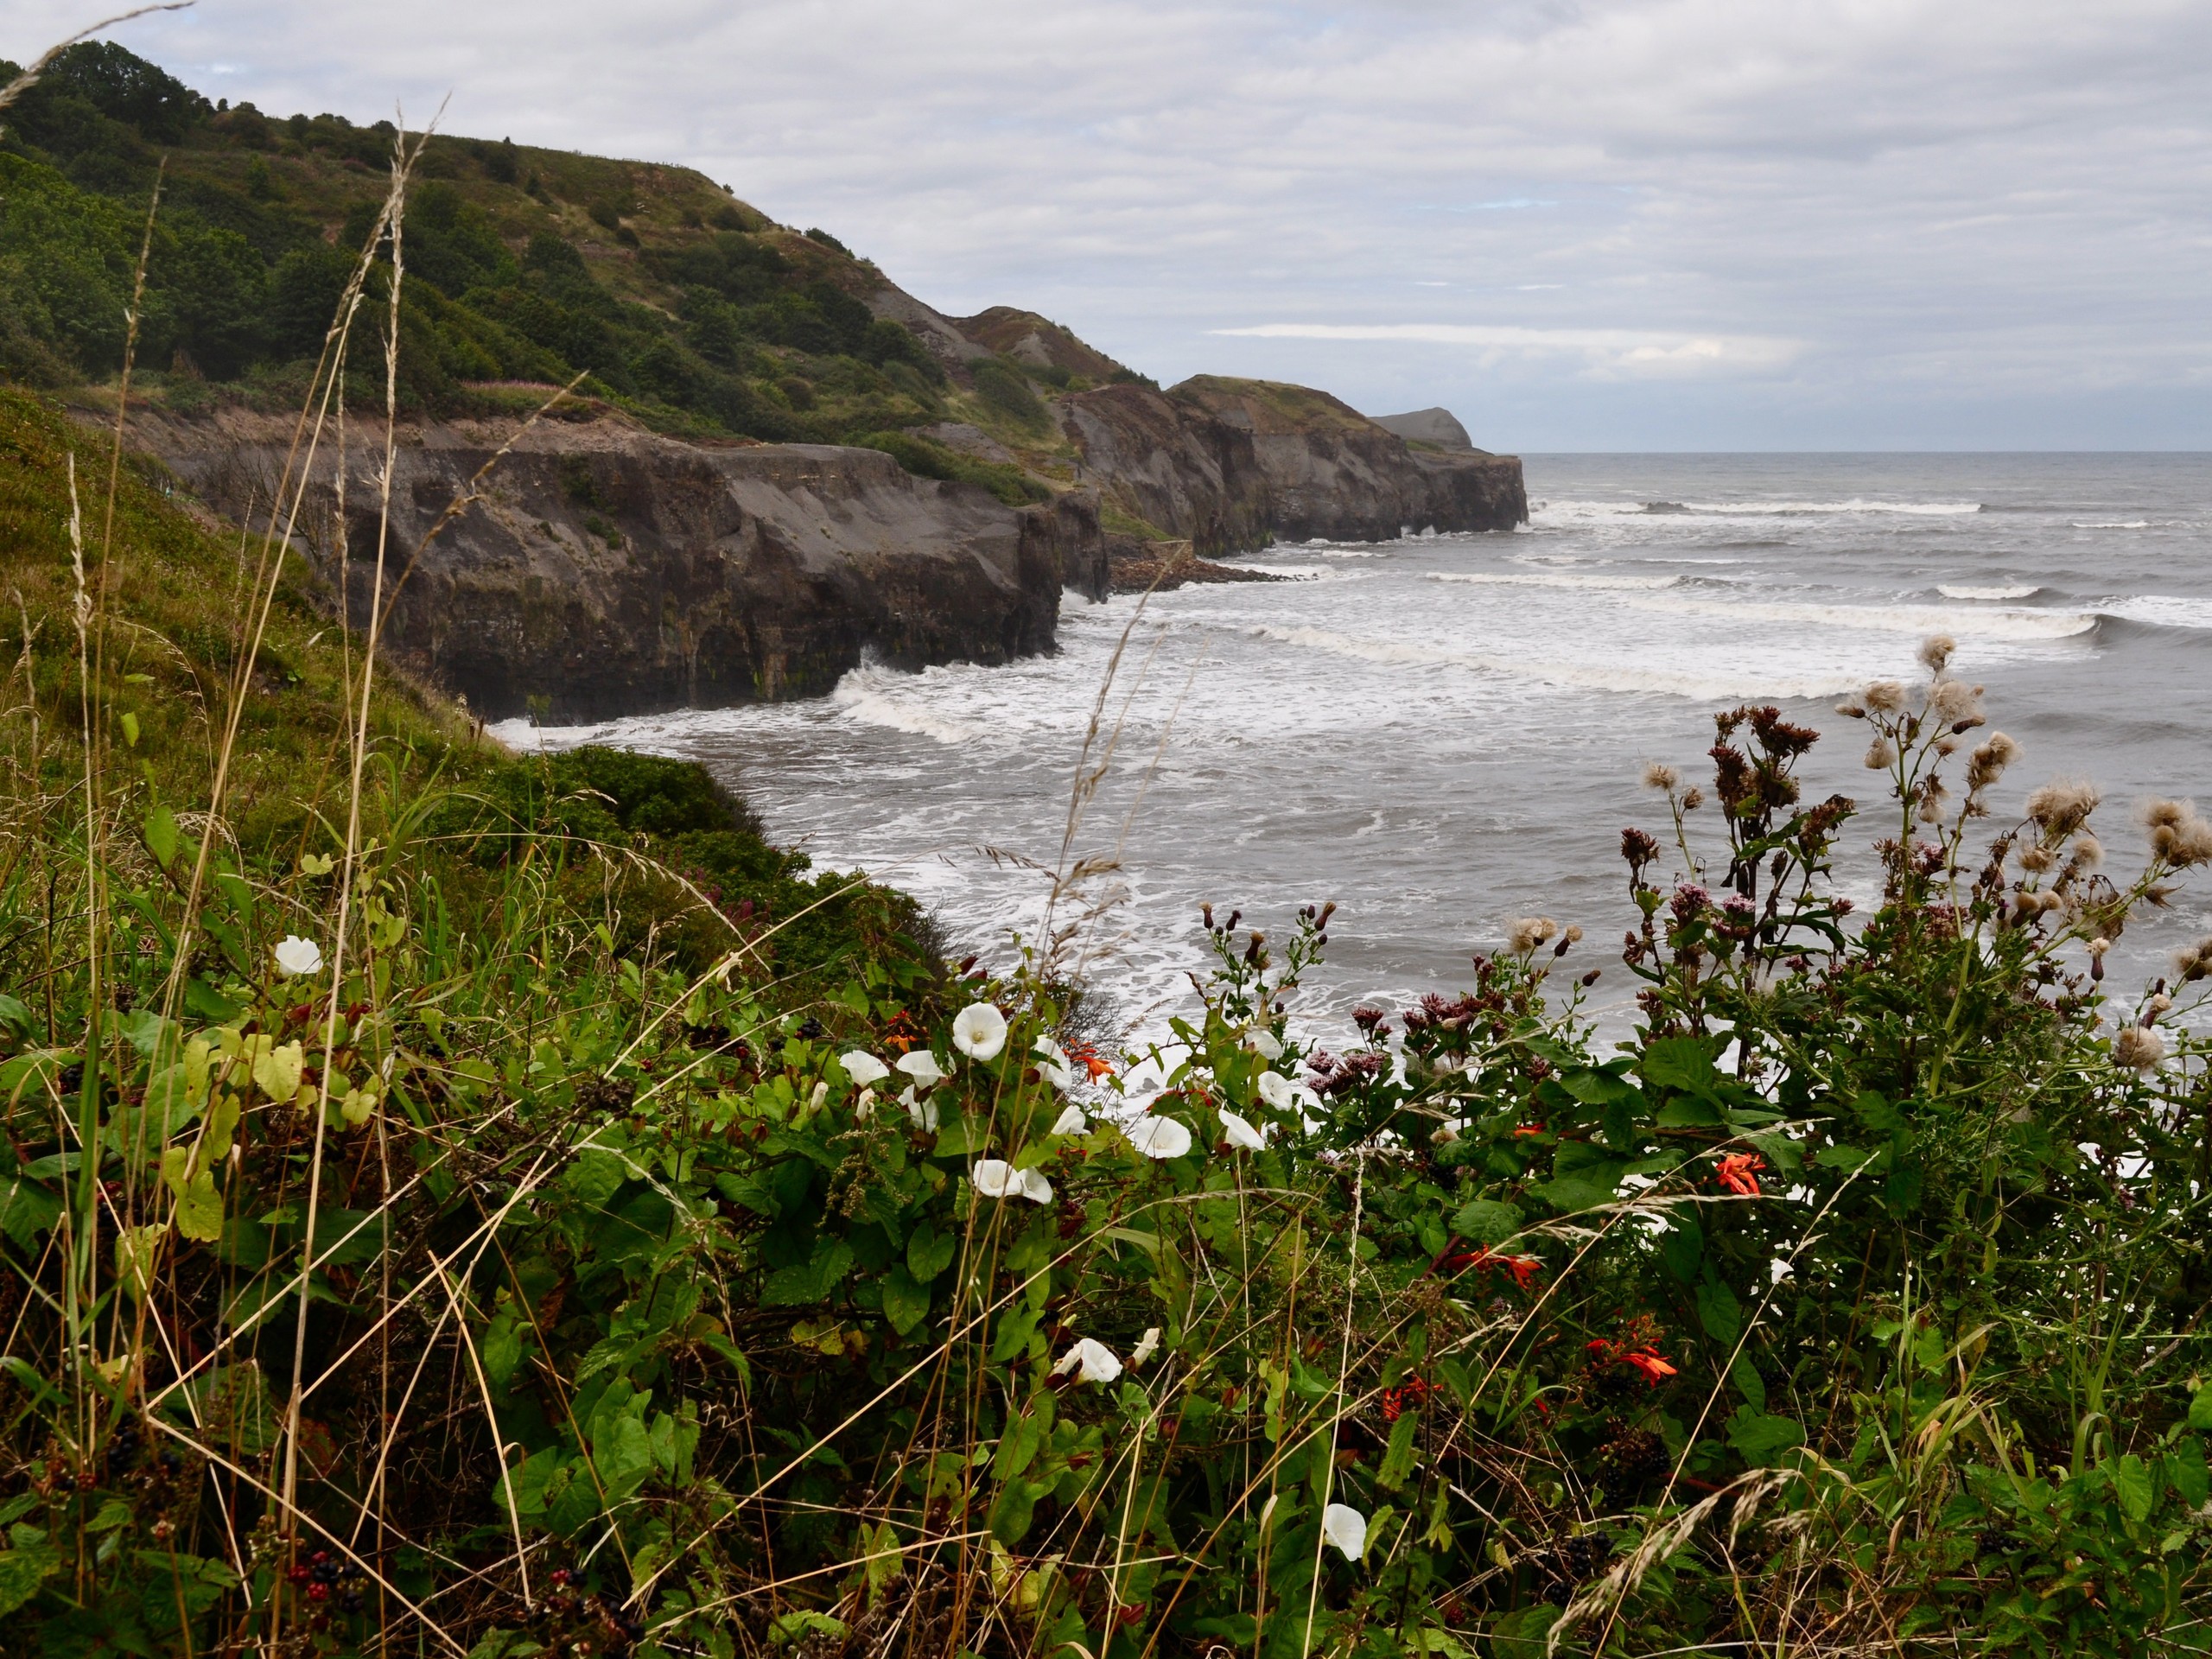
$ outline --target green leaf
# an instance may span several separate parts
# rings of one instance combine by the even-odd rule
[[[1678,1095],[1658,1112],[1654,1121],[1658,1128],[1719,1127],[1725,1121],[1720,1108],[1703,1096]]]
[[[650,1436],[644,1422],[636,1415],[626,1411],[599,1425],[593,1441],[593,1462],[610,1507],[635,1493],[652,1472],[655,1462]]]
[[[1556,1207],[1566,1211],[1579,1211],[1610,1203],[1614,1199],[1619,1180],[1628,1169],[1627,1161],[1610,1157],[1586,1143],[1569,1141],[1560,1145],[1555,1156],[1554,1179],[1529,1189]]]
[[[62,1205],[59,1198],[47,1189],[28,1180],[18,1179],[0,1184],[0,1230],[23,1249],[30,1250],[39,1235],[52,1229],[59,1217]]]
[[[1561,1085],[1573,1098],[1591,1105],[1630,1104],[1641,1101],[1641,1093],[1625,1078],[1611,1071],[1592,1068],[1582,1068],[1564,1072],[1558,1079]]]
[[[1046,1489],[1024,1480],[1015,1479],[1002,1486],[990,1509],[988,1524],[994,1536],[1009,1549],[1017,1547],[1031,1528],[1036,1499]]]
[[[60,1570],[62,1562],[60,1552],[47,1543],[23,1544],[0,1553],[0,1616],[13,1612],[35,1595],[43,1581]]]
[[[511,1498],[520,1516],[526,1519],[542,1516],[545,1510],[548,1484],[564,1460],[563,1450],[556,1446],[541,1449],[504,1473],[494,1492],[499,1508],[505,1510]]]
[[[1419,1416],[1414,1411],[1402,1411],[1392,1427],[1384,1458],[1377,1469],[1375,1478],[1377,1486],[1394,1491],[1402,1487],[1413,1470],[1414,1459],[1414,1442],[1419,1427]]]
[[[1008,1426],[993,1460],[992,1472],[995,1480],[1003,1483],[1019,1476],[1033,1461],[1044,1440],[1046,1430],[1039,1417],[1026,1414]]]
[[[991,1363],[1003,1363],[1014,1358],[1027,1350],[1040,1318],[1039,1311],[1023,1303],[1001,1315],[989,1353]]]
[[[1512,1205],[1495,1200],[1476,1199],[1460,1206],[1452,1217],[1452,1230],[1464,1238],[1487,1247],[1499,1245],[1519,1231],[1522,1213]]]
[[[2212,1471],[2209,1471],[2203,1443],[2194,1436],[2183,1439],[2164,1459],[2166,1478],[2190,1510],[2201,1509],[2212,1495]]]
[[[219,1241],[223,1234],[223,1205],[211,1170],[191,1171],[191,1149],[176,1146],[162,1152],[161,1173],[177,1199],[174,1222],[179,1233],[186,1238],[209,1243]]]
[[[1746,1405],[1738,1408],[1728,1421],[1727,1440],[1751,1466],[1761,1466],[1776,1453],[1804,1442],[1804,1429],[1792,1419],[1770,1415]]]
[[[1741,1331],[1743,1314],[1742,1305],[1729,1285],[1717,1281],[1700,1282],[1694,1295],[1701,1325],[1715,1341],[1726,1346],[1733,1344]]]
[[[493,1319],[480,1344],[480,1356],[488,1379],[495,1388],[504,1389],[522,1361],[523,1344],[519,1322],[511,1310],[504,1310]]]
[[[1813,1160],[1820,1166],[1849,1171],[1857,1169],[1878,1154],[1856,1147],[1840,1143],[1823,1148]]]
[[[166,806],[156,805],[148,814],[143,823],[143,834],[146,845],[158,864],[166,868],[174,861],[179,848],[179,832],[174,816]]]
[[[894,1331],[903,1338],[926,1319],[931,1301],[928,1286],[918,1282],[905,1262],[895,1262],[881,1281],[882,1311]]]
[[[1638,1070],[1648,1084],[1679,1090],[1717,1099],[1719,1078],[1713,1062],[1717,1042],[1713,1039],[1681,1036],[1659,1039],[1649,1043],[1639,1060]]]
[[[29,1007],[14,995],[0,994],[0,1025],[20,1033],[28,1033],[31,1028],[32,1016]]]
[[[2212,1382],[2208,1382],[2196,1389],[2192,1398],[2188,1415],[2189,1427],[2196,1430],[2212,1432]]]
[[[853,1249],[844,1240],[826,1236],[817,1239],[809,1262],[781,1268],[770,1275],[760,1299],[765,1306],[804,1306],[823,1301],[844,1278],[854,1262]]]
[[[1730,1369],[1730,1378],[1745,1399],[1756,1412],[1764,1413],[1768,1403],[1764,1379],[1748,1353],[1738,1353]]]
[[[911,1274],[918,1284],[927,1285],[951,1264],[958,1249],[958,1239],[951,1235],[938,1236],[926,1221],[917,1225],[906,1245],[906,1265]]]
[[[2124,1513],[2132,1521],[2140,1524],[2149,1517],[2156,1496],[2149,1468],[2141,1458],[2132,1452],[2122,1455],[2112,1467],[2111,1477],[2115,1495]]]

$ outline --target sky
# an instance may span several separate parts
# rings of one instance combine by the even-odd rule
[[[1139,0],[200,0],[191,10],[123,23],[111,35],[213,97],[367,120],[446,107],[446,130],[696,166],[782,223],[826,227],[914,295],[954,315],[1002,302],[1042,312],[1162,385],[1206,372],[1319,385],[1370,414],[1445,404],[1484,447],[1503,450],[2212,448],[2212,0],[1344,0],[1339,4]],[[0,54],[21,60],[102,10],[46,0],[0,0]]]

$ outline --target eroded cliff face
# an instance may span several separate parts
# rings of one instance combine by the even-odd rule
[[[556,722],[822,693],[868,652],[909,669],[958,659],[992,664],[1052,649],[1063,585],[1103,597],[1109,582],[1094,495],[1076,490],[1043,505],[1011,509],[979,487],[913,478],[881,452],[828,446],[692,444],[601,420],[543,423],[522,436],[468,506],[415,559],[416,547],[512,429],[461,422],[406,432],[394,467],[391,575],[414,563],[391,605],[384,635],[395,657],[491,719],[529,712]],[[219,512],[262,521],[291,435],[290,424],[235,414],[205,421],[157,421],[134,432]],[[355,448],[338,512],[338,465],[327,452],[315,464],[297,539],[334,610],[357,626],[366,620],[374,570],[377,496],[368,456]]]
[[[1381,541],[1412,531],[1509,531],[1529,516],[1518,458],[1418,448],[1324,392],[1274,383],[1198,377],[1161,394],[1136,385],[1111,386],[1058,400],[1061,424],[1083,456],[1084,474],[1111,503],[1175,535],[1190,537],[1201,557],[1255,549],[1271,537]]]

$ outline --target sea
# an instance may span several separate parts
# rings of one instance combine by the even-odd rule
[[[1285,938],[1302,906],[1335,901],[1326,954],[1300,989],[1294,1018],[1317,1040],[1342,1039],[1351,1008],[1462,988],[1515,918],[1542,916],[1586,930],[1563,967],[1604,969],[1586,1003],[1600,1027],[1624,1027],[1635,985],[1618,954],[1633,916],[1618,849],[1624,825],[1666,830],[1664,803],[1641,781],[1649,761],[1704,777],[1715,712],[1755,701],[1824,734],[1802,769],[1808,799],[1840,791],[1866,805],[1837,880],[1862,902],[1878,889],[1870,842],[1897,823],[1862,760],[1866,733],[1834,705],[1873,679],[1925,680],[1915,652],[1933,633],[1957,641],[1955,672],[1983,686],[1990,719],[2023,753],[1993,794],[1999,825],[2046,779],[2085,778],[2101,788],[2107,872],[2124,882],[2142,863],[2141,804],[2158,795],[2212,800],[2212,457],[2199,454],[1529,454],[1529,524],[1515,532],[1276,545],[1236,562],[1286,579],[1063,603],[1058,652],[1001,666],[858,667],[816,701],[654,715],[580,728],[499,728],[517,748],[602,742],[702,760],[823,868],[865,871],[918,896],[955,948],[1003,969],[1037,951],[1080,976],[1106,1026],[1134,1042],[1162,1038],[1210,962],[1201,906]],[[2165,972],[2171,950],[2212,931],[2212,880],[2202,876],[2126,931],[2107,965],[2115,991]],[[1711,810],[1691,822],[1717,845]]]

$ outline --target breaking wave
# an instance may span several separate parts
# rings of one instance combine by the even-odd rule
[[[1939,584],[1938,592],[1949,598],[1970,601],[2007,601],[2028,598],[2043,590],[2038,584],[1988,587],[1958,584]]]
[[[929,738],[949,746],[966,744],[982,735],[975,727],[932,711],[898,694],[899,686],[912,683],[915,677],[869,664],[849,671],[841,678],[831,694],[831,700],[846,716],[858,722]]]
[[[1959,609],[1926,605],[1862,606],[1768,601],[1739,601],[1649,594],[1631,601],[1640,608],[1722,620],[1923,634],[1950,632],[1988,639],[2044,640],[2065,638],[2088,632],[2096,626],[2094,616],[2061,611]]]
[[[1284,628],[1262,625],[1247,630],[1250,637],[1379,664],[1451,667],[1586,690],[1651,694],[1708,701],[1756,697],[1824,697],[1854,690],[1861,677],[1846,674],[1762,673],[1749,669],[1719,673],[1522,659],[1402,641],[1373,639],[1310,626]]]

